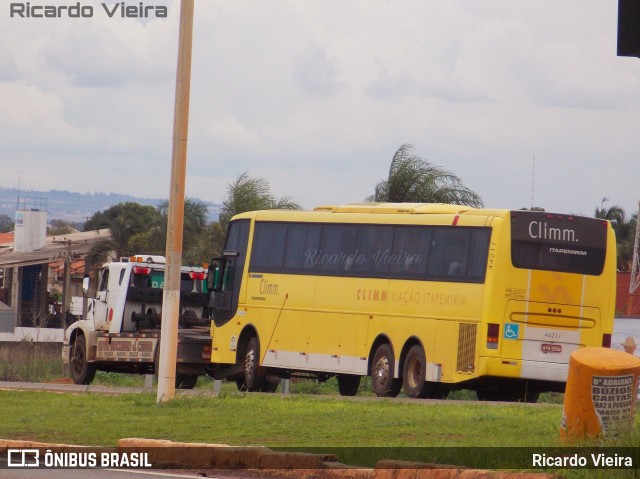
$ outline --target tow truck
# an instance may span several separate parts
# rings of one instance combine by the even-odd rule
[[[99,271],[97,297],[88,299],[86,318],[75,321],[65,331],[62,352],[63,363],[68,364],[73,383],[87,385],[92,382],[97,371],[145,374],[157,374],[159,361],[161,314],[165,265],[165,258],[161,256],[138,255],[104,264]],[[183,266],[181,270],[180,293],[180,308],[176,373],[176,387],[190,389],[194,387],[199,376],[209,373],[211,353],[210,321],[207,317],[207,269],[199,267]],[[89,277],[84,277],[83,290],[86,296],[89,289]]]

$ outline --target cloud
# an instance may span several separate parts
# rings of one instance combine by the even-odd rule
[[[302,90],[311,95],[325,96],[335,92],[339,87],[336,77],[336,68],[333,62],[329,59],[325,50],[320,46],[314,42],[310,42],[302,53],[293,62],[292,74],[295,82]]]
[[[493,207],[518,208],[530,202],[532,156],[536,156],[535,198],[550,210],[590,213],[604,195],[632,211],[637,205],[637,119],[640,107],[640,62],[615,57],[616,7],[605,2],[525,0],[517,4],[504,0],[413,0],[356,2],[267,0],[196,1],[194,30],[187,195],[221,202],[225,185],[243,171],[267,178],[276,194],[292,196],[305,206],[363,200],[386,174],[394,151],[403,143],[414,143],[417,153],[459,175]],[[6,7],[0,10],[0,158],[4,178],[22,174],[24,187],[53,188],[75,191],[110,191],[136,194],[143,176],[145,196],[167,197],[171,151],[179,4],[178,0],[145,2],[169,6],[169,18],[123,19],[97,13],[98,1],[82,0],[97,7],[93,19],[9,19]],[[604,166],[621,174],[602,175]]]

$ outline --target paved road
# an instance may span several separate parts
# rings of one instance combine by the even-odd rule
[[[182,479],[208,478],[225,479],[256,479],[271,477],[266,474],[262,475],[258,472],[254,471],[225,470],[221,471],[203,470],[129,470],[107,469],[48,469],[44,468],[32,469],[8,469],[6,456],[0,455],[0,479],[58,479],[62,477],[66,479],[165,479],[169,478]]]
[[[5,479],[58,479],[62,477],[66,479],[165,479],[169,478],[182,479],[201,479],[206,477],[220,479],[258,479],[262,477],[266,478],[271,477],[255,472],[250,473],[219,471],[144,471],[131,471],[107,469],[40,469],[28,470],[0,469],[0,478]]]
[[[614,324],[614,328],[612,336],[612,348],[622,350],[622,347],[620,343],[624,342],[626,337],[630,336],[635,338],[636,343],[640,343],[640,318],[629,318],[625,317],[623,318],[616,318]],[[640,354],[640,351],[636,350],[636,355]]]

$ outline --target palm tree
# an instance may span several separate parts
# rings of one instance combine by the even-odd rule
[[[227,185],[227,195],[223,203],[219,218],[222,229],[225,230],[231,218],[235,215],[244,212],[249,211],[269,209],[283,209],[298,210],[302,207],[288,197],[275,198],[270,192],[270,187],[268,182],[261,178],[252,178],[248,176],[248,172],[244,172],[237,177],[235,181]]]
[[[633,256],[633,252],[635,244],[635,237],[638,214],[634,215],[627,221],[625,212],[623,208],[617,205],[608,206],[604,205],[609,201],[606,197],[602,199],[600,207],[596,208],[594,217],[606,220],[610,222],[615,233],[617,246],[617,268],[621,271],[630,271]]]
[[[157,223],[159,215],[154,207],[132,202],[124,202],[113,206],[102,212],[95,213],[85,224],[84,229],[89,230],[108,228],[111,232],[111,239],[101,242],[92,249],[92,259],[96,262],[105,261],[110,252],[115,252],[114,258],[130,255],[139,252],[132,248],[131,240]]]
[[[199,263],[209,259],[211,252],[207,250],[207,245],[210,249],[211,244],[210,237],[210,231],[211,226],[207,222],[209,212],[208,207],[205,203],[200,200],[186,197],[184,203],[183,244],[183,261],[190,263]],[[167,229],[169,204],[168,200],[164,200],[159,203],[157,208],[162,218],[160,239],[164,250],[166,242],[166,233]]]
[[[617,241],[620,241],[620,232],[626,222],[625,219],[625,212],[623,208],[617,205],[613,205],[608,207],[604,205],[609,201],[607,197],[602,198],[602,199],[600,208],[596,208],[594,216],[595,218],[604,219],[610,221],[616,234]]]
[[[392,160],[388,178],[378,183],[375,188],[375,193],[365,201],[380,202],[405,202],[461,204],[476,207],[482,207],[483,203],[479,195],[463,185],[458,176],[438,166],[433,165],[419,156],[413,153],[414,146],[404,143],[395,153]]]
[[[635,244],[636,239],[635,236],[637,228],[638,214],[634,214],[628,222],[623,225],[620,232],[620,239],[617,245],[617,263],[619,271],[631,271]]]

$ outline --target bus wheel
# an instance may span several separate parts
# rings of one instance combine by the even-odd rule
[[[441,383],[435,382],[431,382],[427,381],[427,393],[426,398],[433,399],[446,399],[451,389],[445,385]]]
[[[428,396],[429,390],[426,380],[426,359],[422,347],[418,345],[414,345],[409,349],[404,363],[403,376],[404,390],[408,397],[413,398],[424,398]]]
[[[236,381],[239,390],[250,391],[261,391],[265,382],[265,372],[259,365],[259,359],[260,355],[258,338],[254,336],[249,340],[244,354],[241,358],[244,364],[243,363],[244,376]]]
[[[402,380],[393,377],[393,368],[394,362],[391,347],[387,344],[381,344],[375,352],[373,359],[371,372],[372,386],[373,392],[379,397],[396,397],[400,391],[402,384]]]
[[[272,393],[276,392],[277,389],[280,383],[279,377],[277,380],[271,380],[267,378],[262,385],[260,389],[261,392]]]
[[[525,383],[519,384],[512,384],[505,382],[498,382],[494,385],[490,386],[485,386],[476,390],[476,395],[480,401],[522,402],[533,403],[537,402],[539,398],[540,392],[534,389],[527,388]]]
[[[355,396],[357,393],[360,385],[361,377],[358,375],[341,374],[337,376],[338,384],[338,388],[340,396]]]
[[[89,385],[94,379],[96,372],[95,365],[88,362],[86,351],[86,343],[83,336],[78,336],[71,347],[70,360],[70,370],[72,378],[75,384]]]

